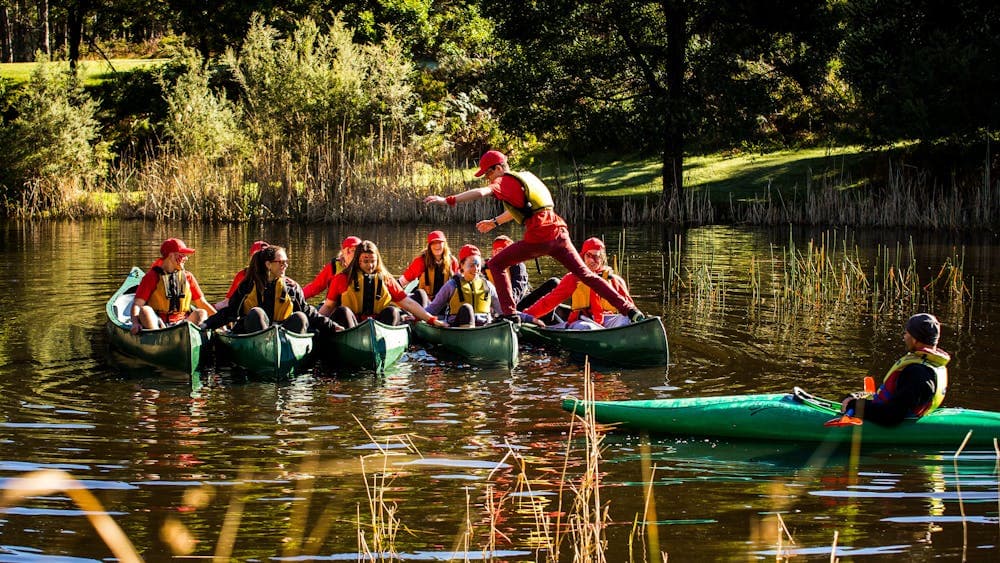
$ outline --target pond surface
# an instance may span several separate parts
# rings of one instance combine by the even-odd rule
[[[147,269],[163,239],[177,235],[198,250],[189,263],[211,302],[220,300],[254,239],[287,245],[290,277],[306,284],[350,233],[378,241],[391,271],[398,273],[422,247],[428,227],[201,226],[108,221],[9,223],[0,227],[0,427],[0,484],[38,469],[60,469],[80,480],[148,561],[229,553],[233,559],[350,560],[377,550],[368,495],[376,493],[398,524],[388,546],[407,560],[484,560],[545,561],[555,525],[540,525],[538,516],[559,512],[559,483],[580,478],[583,460],[579,433],[570,438],[570,416],[559,408],[562,395],[582,395],[583,366],[542,350],[522,347],[521,364],[511,371],[475,368],[439,360],[415,346],[399,366],[386,375],[305,373],[281,382],[250,381],[226,367],[206,369],[195,386],[183,376],[158,371],[110,352],[104,334],[104,303],[134,264]],[[840,558],[996,560],[999,549],[997,458],[992,450],[968,450],[953,460],[953,447],[863,450],[859,456],[822,446],[647,437],[612,431],[604,440],[600,501],[608,506],[608,561],[656,560],[649,551],[662,550],[673,560],[769,560],[792,553],[826,561],[835,542]],[[671,352],[669,367],[648,369],[593,368],[596,395],[601,398],[657,398],[786,391],[796,385],[835,399],[860,387],[864,375],[880,375],[902,351],[901,325],[912,307],[833,303],[781,313],[775,297],[786,283],[777,266],[792,243],[800,251],[830,233],[707,227],[680,232],[628,229],[620,262],[641,309],[664,316]],[[956,256],[969,290],[964,302],[923,304],[944,320],[942,347],[953,354],[946,405],[1000,410],[1000,379],[990,357],[1000,350],[997,280],[1000,273],[1000,241],[994,236],[895,232],[850,233],[850,244],[866,272],[880,248],[901,246],[923,285]],[[69,492],[38,491],[0,511],[0,561],[103,560],[113,557]],[[491,239],[462,224],[445,229],[455,249],[469,241],[487,249]],[[643,543],[633,524],[645,511],[648,489],[658,547]],[[620,226],[574,231],[574,240],[604,235],[612,252],[622,244]],[[529,270],[534,282],[563,272],[545,258]],[[572,561],[572,542],[563,537],[559,559]],[[375,510],[383,533],[393,531],[385,511]],[[676,263],[679,277],[663,276]],[[398,455],[374,456],[381,447]],[[779,538],[779,514],[787,532]]]

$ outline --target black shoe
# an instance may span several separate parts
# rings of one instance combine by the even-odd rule
[[[646,318],[644,314],[639,310],[637,309],[633,309],[628,312],[627,316],[629,319],[630,323],[634,324],[642,321]]]

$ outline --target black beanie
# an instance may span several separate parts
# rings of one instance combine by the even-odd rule
[[[940,323],[934,316],[926,313],[921,313],[911,316],[906,324],[905,330],[915,339],[921,343],[936,347],[940,336]]]

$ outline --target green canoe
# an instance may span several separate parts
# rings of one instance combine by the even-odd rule
[[[125,354],[170,370],[192,373],[199,368],[202,357],[202,347],[208,343],[210,337],[209,333],[186,321],[163,329],[142,330],[138,335],[131,334],[130,310],[136,289],[144,274],[140,268],[134,266],[123,283],[106,304],[106,311],[108,319],[106,326],[111,345]]]
[[[289,374],[305,360],[313,350],[313,335],[309,333],[297,333],[289,331],[278,325],[272,325],[266,329],[254,333],[240,334],[233,334],[227,331],[216,332],[215,339],[220,348],[221,356],[252,373],[260,375],[280,375]]]
[[[410,325],[411,330],[417,338],[452,355],[458,356],[475,365],[501,366],[511,368],[518,363],[518,334],[509,321],[501,321],[479,327],[469,328],[437,327],[421,322],[416,322]]]
[[[407,326],[390,326],[372,319],[368,319],[352,328],[322,336],[317,335],[317,349],[326,366],[336,369],[357,369],[383,371],[392,366],[405,352],[409,345],[409,330]]]
[[[669,360],[669,352],[665,330],[659,317],[651,317],[639,322],[621,327],[599,330],[574,330],[542,328],[532,324],[522,324],[520,331],[524,341],[568,351],[572,354],[589,356],[591,361],[634,367],[666,365]]]
[[[858,436],[863,444],[949,446],[957,449],[972,429],[970,444],[992,447],[993,439],[1000,436],[1000,413],[958,408],[941,408],[919,419],[907,420],[895,427],[886,427],[869,422],[856,426],[824,426],[827,421],[839,418],[839,403],[815,397],[797,388],[792,393],[628,401],[594,401],[596,421],[607,424],[618,423],[627,428],[674,435],[761,440],[781,440],[805,442],[847,442]],[[575,399],[563,399],[563,409],[583,415],[585,404]]]

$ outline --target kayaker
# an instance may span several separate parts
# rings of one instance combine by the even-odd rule
[[[230,299],[239,285],[245,277],[247,269],[246,266],[236,274],[228,290],[224,299],[213,306],[218,310],[227,306]],[[252,243],[249,254],[250,258],[258,251],[269,246],[268,242],[259,240]]]
[[[574,273],[568,273],[550,293],[540,298],[536,303],[524,311],[527,315],[536,318],[542,317],[548,314],[567,298],[571,299],[571,311],[566,321],[550,325],[554,328],[564,328],[580,330],[589,330],[622,326],[630,324],[629,318],[587,286]],[[588,239],[582,244],[583,258],[589,270],[600,276],[605,280],[620,294],[624,296],[630,307],[634,307],[626,282],[607,265],[606,247],[601,239],[594,237]]]
[[[464,327],[480,326],[490,323],[494,317],[500,315],[499,301],[494,285],[481,275],[482,260],[481,251],[475,245],[467,244],[460,249],[458,258],[461,266],[461,273],[455,275],[444,284],[432,302],[426,308],[427,312],[433,315],[439,315],[444,312],[449,312],[444,319],[449,326]]]
[[[491,259],[489,267],[495,281],[504,316],[518,323],[511,281],[506,269],[511,265],[544,255],[551,256],[630,319],[638,320],[644,317],[635,306],[598,275],[588,269],[570,240],[566,223],[553,209],[553,198],[544,183],[528,171],[511,172],[505,154],[491,149],[481,157],[476,177],[485,177],[489,185],[445,197],[434,195],[424,198],[426,204],[450,205],[477,200],[491,195],[502,202],[506,210],[498,216],[477,222],[476,228],[483,234],[512,220],[525,225],[524,239],[509,246]]]
[[[233,333],[242,334],[257,332],[277,323],[293,333],[305,333],[310,330],[318,332],[330,332],[343,329],[306,302],[300,284],[285,276],[289,262],[286,249],[275,245],[268,245],[252,255],[245,277],[231,297],[229,305],[207,319],[201,327],[212,330],[233,322]]]
[[[141,329],[154,329],[172,325],[187,320],[197,325],[203,322],[217,310],[206,301],[194,276],[184,268],[187,258],[196,251],[187,246],[182,239],[169,238],[160,245],[161,257],[155,260],[138,285],[130,312],[132,326],[130,330],[132,334],[138,334]]]
[[[323,267],[310,283],[303,287],[303,293],[306,299],[319,295],[327,291],[332,280],[335,275],[345,270],[353,259],[357,245],[363,240],[356,236],[349,236],[342,241],[341,248],[337,255]]]
[[[890,367],[880,387],[870,398],[860,394],[853,394],[842,401],[842,412],[886,426],[895,426],[907,418],[917,418],[928,414],[941,405],[947,389],[947,364],[950,359],[949,354],[937,347],[940,334],[940,324],[937,318],[927,313],[921,313],[911,316],[906,324],[903,339],[907,353]]]
[[[460,272],[459,261],[452,255],[443,231],[437,230],[429,233],[427,237],[427,245],[423,252],[414,258],[398,280],[401,286],[405,286],[413,280],[419,280],[417,288],[411,293],[411,297],[422,307],[426,307],[448,279]]]
[[[390,325],[398,325],[402,322],[401,308],[422,321],[441,326],[445,325],[437,319],[425,311],[418,303],[408,296],[398,282],[385,268],[377,246],[371,241],[361,241],[357,248],[354,258],[346,270],[334,276],[323,305],[320,309],[321,314],[331,316],[335,322],[347,328],[355,327],[359,321],[373,318]]]

